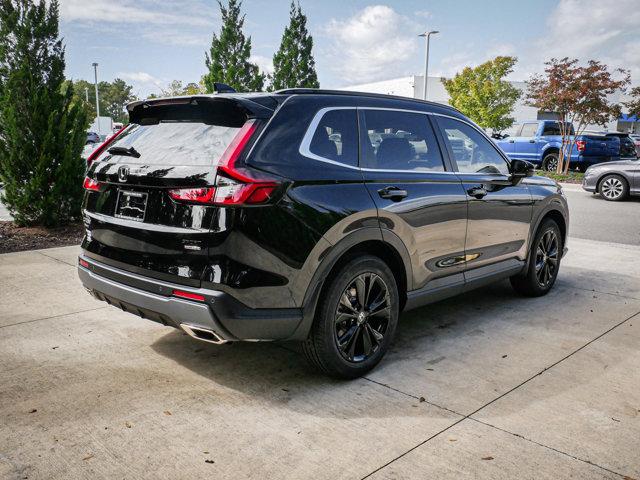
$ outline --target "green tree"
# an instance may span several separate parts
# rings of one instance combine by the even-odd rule
[[[513,71],[513,67],[517,61],[516,57],[499,56],[494,59],[486,62],[474,68],[466,67],[452,79],[441,79],[442,82],[450,97],[449,103],[484,128],[490,128],[497,133],[511,126],[515,120],[510,116],[516,101],[521,97],[521,92],[507,81],[503,79]]]
[[[290,22],[284,32],[279,49],[273,58],[274,71],[271,80],[270,90],[299,87],[306,88],[320,88],[315,67],[315,61],[312,53],[313,41],[306,28],[307,18],[302,12],[300,5],[292,2],[290,8]]]
[[[98,85],[98,89],[100,104],[100,110],[101,116],[109,116],[116,122],[126,123],[128,118],[126,110],[126,105],[131,102],[136,100],[137,98],[132,92],[133,87],[121,79],[117,78],[113,82],[101,81]],[[90,121],[94,120],[96,116],[95,103],[95,88],[94,84],[84,80],[78,80],[74,82],[74,99],[82,105],[85,110]],[[87,94],[89,100],[87,103]]]
[[[128,120],[128,114],[126,111],[126,105],[138,98],[132,94],[132,87],[123,80],[117,77],[113,82],[100,82],[99,86],[99,90],[101,109],[101,115],[106,116],[110,116],[115,122],[126,123]],[[101,88],[103,83],[105,88]]]
[[[81,106],[73,100],[73,85],[64,78],[65,61],[63,44],[59,36],[59,9],[57,0],[0,0],[0,180],[5,183],[2,198],[18,224],[42,224],[46,226],[58,225],[80,217],[81,200],[83,195],[82,182],[85,166],[80,156],[86,140],[87,117]]]
[[[204,85],[208,93],[214,93],[214,83],[219,82],[227,84],[239,92],[250,91],[260,91],[264,88],[265,75],[260,72],[258,66],[249,61],[251,53],[251,37],[245,38],[243,31],[245,16],[241,14],[241,8],[242,2],[238,0],[229,0],[227,7],[218,2],[221,11],[222,25],[219,35],[213,34],[210,51],[206,56],[206,64],[208,71],[204,77]]]
[[[186,85],[183,85],[183,82],[179,80],[174,80],[169,83],[167,87],[162,89],[161,95],[153,94],[149,95],[148,99],[149,98],[171,97],[178,96],[185,96],[196,95],[200,94],[205,93],[203,86],[197,83],[191,82]]]
[[[640,116],[640,86],[636,86],[630,90],[630,95],[631,99],[623,104],[627,108],[629,113],[632,115]]]
[[[609,97],[618,90],[624,90],[630,81],[629,71],[619,69],[610,72],[607,66],[592,59],[584,66],[578,65],[578,60],[565,57],[559,60],[554,58],[545,63],[545,75],[533,75],[528,82],[527,104],[547,112],[555,112],[559,117],[559,124],[564,148],[560,149],[557,169],[557,173],[567,173],[570,165],[563,159],[571,158],[576,136],[581,134],[588,125],[595,124],[605,126],[610,119],[618,117],[620,113],[620,105],[610,102]],[[571,135],[571,126],[574,126],[575,135]],[[614,78],[615,73],[620,78]]]

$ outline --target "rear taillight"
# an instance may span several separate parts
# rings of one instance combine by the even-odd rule
[[[575,142],[578,151],[584,151],[586,147],[586,141],[584,140],[578,140]]]
[[[123,127],[114,134],[106,139],[100,146],[91,153],[87,159],[87,168],[102,154],[107,147],[109,145],[126,129],[128,125]]]
[[[85,190],[92,191],[99,191],[100,189],[100,183],[97,181],[91,178],[87,177],[86,176],[83,183],[83,187]]]
[[[197,188],[177,189],[169,190],[169,195],[172,199],[182,201],[200,203],[213,203],[215,192],[215,188],[211,187],[206,188]]]
[[[241,205],[246,204],[255,205],[268,201],[278,184],[271,179],[257,178],[250,172],[237,166],[237,161],[257,129],[257,124],[254,119],[246,122],[223,154],[217,167],[216,188],[214,199],[214,203],[224,205]]]

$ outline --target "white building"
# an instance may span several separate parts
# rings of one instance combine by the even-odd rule
[[[371,83],[350,86],[342,88],[342,90],[355,91],[386,94],[414,98],[423,98],[424,76],[407,76],[398,78]],[[532,120],[553,118],[553,114],[546,112],[539,112],[536,108],[525,105],[524,98],[526,91],[526,83],[522,81],[512,81],[511,84],[520,90],[523,94],[515,106],[512,114],[517,122]],[[429,77],[428,78],[428,100],[448,105],[449,97],[439,77]],[[640,133],[640,121],[627,121],[619,120],[610,122],[604,130],[610,131],[634,131]],[[627,100],[623,94],[619,93],[614,96],[614,101]],[[586,129],[603,130],[601,126],[593,125]]]

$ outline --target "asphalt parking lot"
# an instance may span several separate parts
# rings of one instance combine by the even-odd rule
[[[213,345],[196,342],[180,332],[123,313],[90,298],[81,287],[75,273],[77,247],[0,255],[0,478],[260,478],[538,478],[640,478],[640,246],[598,241],[572,237],[555,289],[545,298],[521,299],[504,282],[403,315],[393,349],[380,366],[367,377],[349,382],[331,380],[310,371],[294,345],[256,344]],[[626,220],[640,229],[637,213]]]

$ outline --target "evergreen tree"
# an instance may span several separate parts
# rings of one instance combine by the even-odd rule
[[[307,18],[302,12],[300,5],[292,1],[290,9],[290,22],[284,32],[279,50],[273,57],[274,72],[271,78],[271,90],[300,87],[305,88],[320,88],[315,67],[315,62],[312,54],[313,40],[309,34],[306,27]]]
[[[64,47],[58,33],[59,9],[57,0],[0,0],[0,180],[4,183],[3,200],[18,224],[41,224],[48,226],[63,224],[80,216],[84,167],[81,152],[86,140],[87,119],[85,111],[73,98],[73,83],[64,79]]]
[[[227,84],[239,92],[250,91],[262,91],[264,84],[265,76],[259,70],[258,66],[249,61],[251,53],[251,37],[245,38],[243,31],[245,16],[241,14],[242,1],[236,0],[230,0],[226,7],[219,1],[222,20],[222,26],[219,36],[214,33],[210,50],[206,57],[206,65],[209,72],[203,77],[205,88],[208,93],[214,92],[214,83],[219,82]]]

